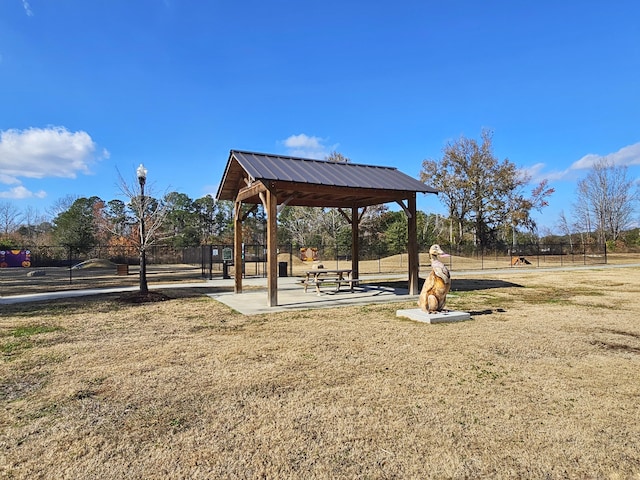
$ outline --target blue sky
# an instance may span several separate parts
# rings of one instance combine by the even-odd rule
[[[128,181],[141,161],[148,168],[150,185],[159,193],[176,190],[195,199],[216,191],[231,148],[321,158],[335,149],[357,163],[394,166],[417,178],[424,158],[440,159],[445,144],[462,136],[479,139],[483,127],[494,131],[494,153],[529,171],[536,182],[546,177],[556,192],[538,219],[539,226],[553,228],[562,209],[569,217],[577,180],[584,177],[593,161],[604,156],[629,167],[629,177],[640,178],[640,1],[430,1],[398,0],[394,2],[333,1],[311,2],[288,1],[98,0],[1,0],[0,5],[0,200],[43,211],[65,194],[122,199],[117,186],[119,170]],[[424,211],[445,213],[435,196],[422,196],[417,206]]]

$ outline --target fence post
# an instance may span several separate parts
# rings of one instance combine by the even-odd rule
[[[208,248],[209,256],[209,280],[213,280],[213,245],[208,245],[207,250]]]
[[[69,271],[69,283],[72,284],[72,260],[72,247],[70,246],[69,245],[68,249]]]

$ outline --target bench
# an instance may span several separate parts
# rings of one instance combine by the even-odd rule
[[[350,284],[350,291],[353,291],[354,283],[359,282],[359,279],[345,278],[347,279],[333,278],[309,278],[308,280],[306,279],[298,280],[304,287],[304,292],[307,293],[308,286],[315,286],[317,294],[320,295],[320,286],[325,283],[332,284],[336,284],[336,292],[339,291],[342,284]]]
[[[337,281],[338,287],[337,289],[338,291],[342,283],[349,284],[350,286],[350,290],[353,291],[354,283],[357,283],[361,281],[358,279],[348,278],[346,279],[342,279]]]

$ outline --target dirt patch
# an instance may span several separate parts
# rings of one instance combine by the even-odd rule
[[[136,304],[145,303],[162,302],[167,301],[172,299],[171,297],[161,292],[157,291],[150,291],[146,293],[135,292],[131,292],[125,293],[120,295],[119,300],[124,303]]]

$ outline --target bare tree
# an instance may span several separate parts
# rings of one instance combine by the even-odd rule
[[[40,214],[38,210],[33,207],[29,206],[25,210],[22,216],[22,224],[19,230],[19,232],[30,246],[35,246],[39,245],[42,238],[47,232],[43,230],[43,226],[47,226],[46,217]]]
[[[574,206],[577,222],[590,233],[593,225],[596,230],[598,241],[602,244],[608,240],[617,240],[622,232],[629,227],[633,219],[634,208],[640,197],[639,187],[633,185],[633,181],[627,177],[627,167],[614,165],[612,161],[605,157],[594,164],[591,170],[586,177],[578,182],[577,195],[577,200]]]
[[[313,207],[303,207],[297,206],[295,207],[287,207],[283,209],[280,215],[279,220],[284,229],[288,231],[292,242],[300,246],[317,246],[321,240],[320,227],[322,220],[323,213],[322,209]]]
[[[350,159],[342,154],[336,151],[332,151],[329,155],[325,157],[325,160],[329,162],[340,163],[349,163]]]
[[[563,210],[560,213],[558,223],[558,227],[562,233],[568,237],[571,251],[573,251],[573,235],[572,228]]]
[[[12,203],[3,201],[4,202],[0,202],[0,231],[6,236],[15,232],[19,225],[22,214],[20,210]]]
[[[55,218],[62,213],[68,211],[74,203],[74,202],[80,198],[78,195],[73,195],[69,194],[59,198],[53,202],[49,208],[47,208],[46,213],[49,217],[51,219]]]
[[[139,225],[138,234],[134,239],[134,244],[139,253],[140,259],[140,294],[145,296],[148,292],[148,287],[146,277],[146,250],[155,243],[157,234],[160,230],[167,216],[168,210],[168,205],[164,202],[155,199],[150,193],[154,193],[152,187],[145,193],[144,188],[146,184],[146,170],[140,165],[138,172],[138,182],[126,182],[118,170],[118,186],[121,193],[129,200],[128,205],[133,217]],[[142,177],[140,171],[141,167],[144,172]]]

